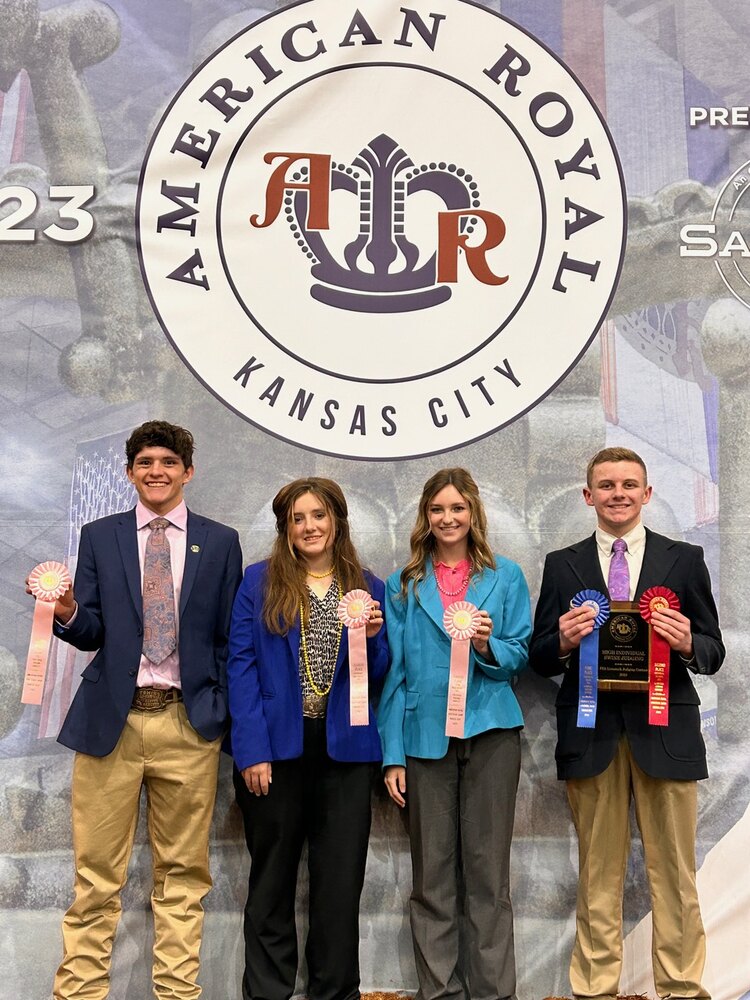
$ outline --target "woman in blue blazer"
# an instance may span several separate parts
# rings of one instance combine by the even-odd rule
[[[307,995],[313,1000],[353,1000],[359,996],[359,901],[364,878],[370,823],[370,796],[373,764],[381,759],[380,743],[371,707],[367,725],[351,725],[347,629],[335,614],[340,598],[352,589],[365,589],[375,598],[366,629],[370,692],[380,687],[389,659],[381,605],[385,594],[382,582],[362,569],[349,534],[347,504],[339,486],[331,480],[313,477],[286,485],[272,501],[278,535],[268,560],[247,568],[233,608],[227,670],[235,789],[252,861],[244,920],[246,963],[242,989],[243,1000],[287,1000],[294,992],[297,970],[295,903],[298,866],[304,842],[308,841],[309,921],[306,955],[309,977]]]
[[[505,998],[514,995],[516,982],[509,880],[510,846],[520,765],[521,711],[511,686],[515,676],[526,666],[531,623],[528,587],[518,565],[491,552],[486,539],[486,517],[476,484],[466,469],[440,470],[425,484],[411,541],[411,558],[405,568],[387,579],[386,612],[392,661],[378,712],[386,783],[391,798],[402,808],[407,802],[413,872],[410,914],[420,998]],[[445,609],[455,601],[468,601],[479,609],[477,634],[471,640],[463,738],[445,735],[451,643],[442,621]],[[459,957],[459,913],[462,908],[466,919],[465,963]]]

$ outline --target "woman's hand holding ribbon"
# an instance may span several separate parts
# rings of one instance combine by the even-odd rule
[[[583,605],[571,609],[559,618],[559,651],[561,656],[565,656],[575,649],[580,646],[581,641],[594,630],[594,622],[597,613],[590,605]]]
[[[369,618],[365,628],[365,634],[368,639],[373,638],[380,630],[383,624],[383,614],[380,608],[380,603],[374,599],[369,614]]]
[[[489,640],[492,634],[493,623],[487,611],[480,609],[478,613],[479,616],[475,635],[471,639],[472,646],[477,653],[485,658],[489,650]]]

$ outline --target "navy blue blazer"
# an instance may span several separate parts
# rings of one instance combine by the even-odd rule
[[[74,621],[67,629],[55,623],[54,634],[83,651],[98,651],[82,674],[82,679],[57,740],[75,750],[98,757],[111,753],[121,735],[134,695],[143,642],[142,598],[135,509],[86,524],[81,533],[74,587],[78,608]],[[228,633],[232,602],[241,578],[242,556],[236,530],[188,511],[185,565],[180,597],[178,646],[182,690],[188,719],[195,730],[208,741],[218,738],[225,731],[227,720],[226,669]]]
[[[230,631],[228,675],[232,754],[239,771],[258,763],[300,757],[303,750],[302,694],[299,673],[300,626],[297,620],[285,636],[269,632],[261,617],[267,565],[265,561],[247,567],[235,601]],[[355,762],[381,761],[380,742],[371,705],[368,726],[351,726],[349,708],[348,630],[344,628],[327,705],[326,718],[327,750],[330,757],[338,761]],[[385,623],[376,636],[367,640],[368,674],[371,695],[378,690],[390,662]],[[384,583],[366,572],[368,591],[384,606]]]
[[[557,770],[559,779],[590,777],[602,773],[613,759],[621,734],[626,732],[635,761],[650,776],[663,779],[694,780],[707,777],[706,752],[700,726],[700,699],[692,683],[688,666],[673,650],[670,659],[669,725],[649,726],[646,692],[599,692],[595,729],[577,728],[579,653],[575,649],[567,661],[559,659],[559,617],[569,609],[571,598],[583,588],[593,588],[607,594],[596,547],[595,534],[577,543],[547,555],[530,648],[531,669],[546,677],[564,674],[556,702],[558,737],[556,752]],[[635,602],[650,586],[665,586],[677,593],[683,614],[691,620],[695,663],[690,666],[696,673],[713,674],[720,669],[725,653],[707,568],[701,547],[673,540],[646,529],[646,543],[640,576],[636,587]]]

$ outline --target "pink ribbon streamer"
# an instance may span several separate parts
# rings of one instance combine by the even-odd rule
[[[449,737],[464,738],[469,666],[470,643],[477,630],[480,619],[479,612],[475,605],[465,601],[458,601],[450,605],[444,612],[443,624],[451,639],[451,647],[445,733]]]
[[[338,619],[347,627],[350,689],[350,726],[366,726],[369,722],[369,696],[367,651],[365,627],[369,619],[374,600],[365,590],[355,589],[343,596],[337,608]]]
[[[51,641],[56,600],[69,589],[72,584],[67,568],[60,562],[46,562],[36,566],[29,575],[28,586],[36,600],[30,642],[27,657],[21,703],[29,705],[40,705],[42,701],[49,651]]]

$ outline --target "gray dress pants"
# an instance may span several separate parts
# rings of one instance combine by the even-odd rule
[[[514,996],[516,985],[512,911],[510,899],[510,850],[520,766],[520,731],[494,729],[467,739],[451,739],[446,756],[437,760],[406,757],[407,802],[413,871],[413,889],[410,901],[410,918],[419,985],[418,1000],[501,1000]],[[463,934],[458,922],[463,912]]]

